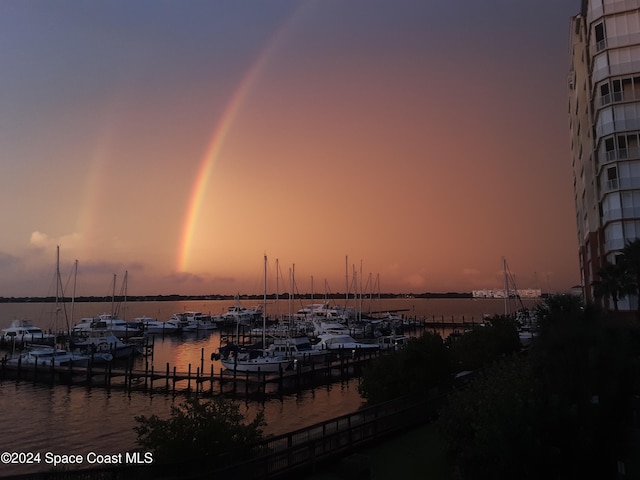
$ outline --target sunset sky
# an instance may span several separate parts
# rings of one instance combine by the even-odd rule
[[[579,0],[540,0],[535,2],[454,0],[268,0],[109,0],[2,0],[0,12],[0,296],[51,295],[56,245],[60,246],[62,280],[67,286],[74,261],[78,259],[77,295],[107,295],[115,273],[121,280],[127,270],[129,295],[161,294],[262,293],[263,254],[268,256],[270,292],[277,275],[281,291],[288,290],[291,269],[299,292],[318,291],[344,292],[354,270],[364,290],[370,277],[381,292],[438,292],[500,287],[503,256],[520,287],[564,292],[579,281],[567,114],[568,33],[571,17],[579,12]]]

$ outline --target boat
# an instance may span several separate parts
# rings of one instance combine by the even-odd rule
[[[165,322],[149,317],[136,317],[134,323],[139,326],[140,330],[145,334],[152,335],[172,335],[180,333],[182,331],[182,327],[181,327],[169,322]]]
[[[93,331],[102,331],[107,330],[117,337],[124,338],[141,335],[141,331],[139,327],[117,318],[114,314],[103,313],[97,317],[86,317],[81,319],[72,329],[72,335],[85,335]]]
[[[309,361],[322,360],[326,352],[319,349],[314,349],[310,341],[308,336],[304,335],[299,336],[281,337],[275,337],[270,345],[264,351],[264,355],[277,357],[290,358],[296,360],[304,360]]]
[[[128,358],[138,353],[138,347],[134,344],[125,343],[108,330],[91,330],[79,335],[74,336],[71,341],[73,347],[82,349],[88,353],[94,352],[111,354],[113,359],[119,359]]]
[[[23,344],[28,343],[36,343],[40,344],[53,345],[56,338],[55,334],[46,333],[40,328],[34,325],[27,320],[21,319],[16,319],[11,322],[9,327],[2,329],[2,335],[1,339],[6,342]]]
[[[338,334],[326,333],[318,336],[319,341],[313,347],[313,349],[335,351],[342,350],[375,351],[381,349],[378,343],[369,343],[357,342],[354,338],[349,335],[343,334]]]
[[[77,366],[87,366],[90,360],[90,356],[73,352],[47,345],[33,345],[20,353],[19,357],[10,358],[7,362],[8,365],[33,367],[42,366],[65,367],[70,365]]]
[[[264,348],[266,343],[266,320],[267,274],[267,258],[265,254],[264,259],[264,304],[261,310],[263,323],[262,328],[263,329],[262,342],[259,348],[240,348],[236,345],[231,343],[219,348],[219,354],[214,358],[219,358],[223,366],[227,369],[235,372],[246,373],[273,372],[277,372],[288,369],[293,367],[294,359],[282,356],[265,354]],[[235,321],[238,329],[242,318],[238,316]]]
[[[227,311],[220,316],[221,323],[228,325],[232,325],[236,324],[248,326],[255,320],[260,318],[261,314],[261,309],[259,308],[248,309],[237,304],[236,305],[228,307]]]
[[[200,331],[205,330],[217,330],[217,325],[210,314],[205,314],[201,312],[197,311],[189,312],[185,312],[185,316],[189,331],[190,330]]]
[[[291,369],[294,363],[294,359],[275,355],[265,355],[263,350],[259,348],[241,348],[236,345],[231,343],[219,348],[219,355],[214,358],[219,358],[222,364],[226,369],[240,373],[273,373]]]

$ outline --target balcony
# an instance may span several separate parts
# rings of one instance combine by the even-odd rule
[[[622,92],[614,92],[602,96],[601,98],[600,105],[604,106],[608,105],[612,103],[619,102],[623,101],[623,96]]]
[[[604,212],[602,219],[603,224],[613,221],[627,219],[640,219],[640,207],[625,207],[618,209],[614,209]]]
[[[623,190],[640,189],[640,177],[633,177],[629,178],[620,178],[607,180],[603,180],[602,185],[602,195],[613,191],[619,190]]]
[[[640,71],[640,61],[633,61],[631,62],[619,63],[605,66],[593,71],[591,82],[593,88],[599,82],[609,76],[614,76],[631,75]],[[612,46],[610,42],[608,46]]]
[[[614,251],[623,249],[625,245],[625,240],[620,238],[621,239],[615,238],[617,239],[610,239],[605,241],[605,251],[608,252]]]
[[[622,160],[626,160],[634,156],[636,157],[640,155],[640,149],[636,148],[630,149],[618,149],[610,151],[605,152],[606,154],[606,159],[603,163],[608,163],[613,161]]]
[[[623,119],[612,121],[614,122],[600,123],[598,122],[596,125],[596,136],[600,137],[612,134],[616,132],[621,132],[633,130],[640,130],[640,118],[630,118],[628,119]]]

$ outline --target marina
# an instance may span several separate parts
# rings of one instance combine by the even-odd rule
[[[90,451],[106,454],[135,450],[134,416],[155,414],[165,419],[173,405],[180,403],[188,395],[218,395],[222,384],[223,394],[236,397],[246,417],[250,418],[263,411],[267,423],[265,434],[279,435],[357,411],[364,403],[358,392],[358,371],[368,359],[354,361],[334,359],[330,369],[325,369],[324,361],[313,366],[300,362],[305,371],[298,378],[291,372],[283,372],[281,390],[279,374],[255,375],[227,372],[219,361],[212,357],[227,340],[224,329],[178,335],[154,336],[152,353],[134,356],[128,375],[111,365],[112,381],[109,389],[99,378],[110,365],[95,365],[91,383],[87,382],[86,371],[78,367],[74,382],[50,382],[45,372],[39,379],[10,373],[0,381],[0,407],[5,414],[3,418],[4,433],[0,445],[6,450],[85,454]],[[433,329],[444,337],[468,324],[481,324],[484,315],[502,313],[504,302],[493,300],[449,299],[419,299],[407,298],[373,301],[370,309],[381,311],[406,311],[406,318],[424,318],[427,329]],[[147,316],[165,321],[179,311],[201,311],[215,315],[226,312],[235,301],[157,302],[130,302],[124,311],[123,319]],[[54,326],[46,322],[52,311],[52,304],[0,303],[0,316],[8,327],[12,318],[28,318],[47,331]],[[108,303],[76,303],[75,309],[79,318],[108,310]],[[37,472],[37,466],[5,465],[4,475]],[[9,405],[21,405],[21,411],[30,411],[28,416],[10,414]],[[252,334],[248,328],[245,332],[248,342]],[[276,305],[269,305],[269,311],[276,311]]]

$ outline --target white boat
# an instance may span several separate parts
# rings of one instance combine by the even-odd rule
[[[55,342],[56,335],[46,333],[40,328],[34,325],[27,320],[21,319],[16,319],[11,322],[9,327],[2,329],[2,340],[7,342],[16,343],[35,343],[51,345]]]
[[[337,306],[331,307],[327,301],[323,303],[316,303],[307,305],[296,312],[295,318],[302,321],[312,321],[317,322],[322,321],[336,323],[345,322],[352,318],[352,312]]]
[[[289,369],[293,367],[294,360],[290,358],[264,355],[264,352],[260,349],[242,349],[233,344],[229,344],[220,348],[220,360],[222,364],[226,369],[242,373],[257,373],[261,372],[268,373],[280,372]]]
[[[180,328],[182,332],[197,332],[217,329],[217,325],[211,315],[200,313],[202,312],[187,311],[186,312],[174,313],[170,319],[166,323],[174,326]]]
[[[219,357],[223,366],[227,369],[243,373],[270,372],[277,372],[292,368],[294,361],[292,358],[288,358],[275,355],[266,355],[264,349],[266,342],[266,314],[267,280],[267,257],[264,255],[264,304],[261,310],[263,323],[262,328],[263,333],[261,349],[241,349],[233,344],[229,344],[219,349]],[[241,317],[237,317],[236,322],[237,327],[241,324]]]
[[[72,335],[82,335],[88,332],[109,330],[114,335],[121,338],[140,335],[141,332],[139,328],[134,325],[130,324],[123,320],[117,318],[115,315],[105,313],[95,317],[82,318],[72,329]]]
[[[137,345],[125,343],[108,330],[92,330],[85,333],[74,336],[72,342],[73,346],[79,348],[84,349],[88,352],[108,353],[112,355],[114,359],[128,358],[138,353],[138,349]]]
[[[186,320],[190,330],[200,331],[205,330],[216,330],[217,326],[210,314],[205,314],[201,312],[195,311],[193,312],[185,312]]]
[[[343,334],[334,334],[328,333],[326,334],[322,334],[318,336],[319,342],[313,346],[314,349],[321,350],[351,350],[374,351],[380,348],[377,343],[367,343],[357,342],[354,338],[349,335]]]
[[[334,322],[319,320],[316,319],[313,323],[314,329],[314,336],[319,336],[323,334],[330,334],[351,335],[351,330],[347,326],[339,322]]]
[[[255,320],[259,318],[261,314],[261,309],[257,308],[251,309],[244,308],[237,304],[229,307],[227,311],[221,315],[221,322],[230,325],[236,324],[248,326]]]
[[[30,367],[43,366],[47,366],[62,367],[71,365],[76,366],[85,366],[89,364],[90,356],[76,353],[46,345],[33,345],[32,347],[25,350],[17,357],[12,358],[7,361],[8,364],[15,366],[17,365]]]
[[[135,319],[135,323],[139,325],[143,333],[151,335],[173,335],[181,332],[181,327],[169,322],[165,322],[149,317],[139,317]]]
[[[296,360],[306,360],[311,361],[323,359],[326,352],[318,349],[314,349],[309,339],[306,335],[302,336],[282,337],[278,337],[274,338],[272,343],[264,350],[264,355],[288,358]]]

